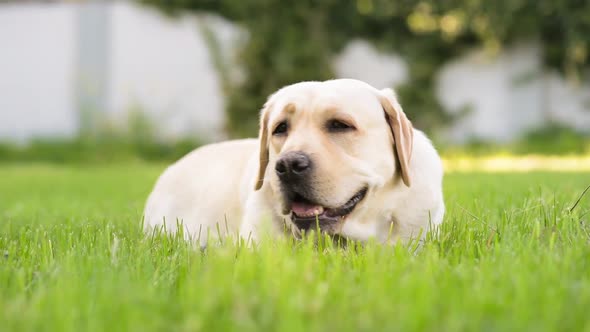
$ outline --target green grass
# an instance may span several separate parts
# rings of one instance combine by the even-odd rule
[[[75,167],[39,165],[19,166],[0,166],[0,331],[228,331],[426,331],[590,331],[590,223],[586,214],[590,209],[590,195],[583,198],[573,212],[567,212],[590,182],[590,173],[531,173],[507,174],[453,173],[445,177],[447,213],[440,239],[428,241],[422,250],[414,254],[407,248],[372,245],[340,249],[328,245],[316,250],[310,242],[292,243],[268,241],[255,250],[234,247],[230,244],[213,247],[203,253],[174,238],[164,237],[146,238],[142,236],[139,221],[144,200],[163,165],[128,164],[119,166]]]

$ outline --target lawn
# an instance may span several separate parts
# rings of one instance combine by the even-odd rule
[[[590,214],[590,195],[583,197],[573,211],[568,211],[590,182],[590,173],[487,173],[469,172],[448,174],[445,179],[447,214],[439,239],[431,239],[415,254],[410,248],[370,245],[338,248],[329,245],[316,248],[309,242],[295,243],[268,241],[254,251],[226,244],[202,251],[194,250],[178,239],[166,237],[145,238],[141,233],[140,218],[144,201],[163,165],[132,164],[96,167],[36,165],[0,167],[0,331],[264,331],[590,331]]]

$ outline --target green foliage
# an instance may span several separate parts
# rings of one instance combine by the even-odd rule
[[[73,138],[40,138],[23,145],[7,142],[0,143],[0,162],[45,161],[59,163],[89,163],[138,160],[162,160],[173,161],[178,159],[197,147],[201,144],[198,139],[190,138],[172,141],[166,141],[156,138],[151,123],[138,112],[131,112],[129,118],[129,126],[123,130],[114,128],[104,125],[98,125],[97,128],[89,129]]]
[[[421,1],[363,0],[349,1],[329,0],[307,1],[259,0],[238,1],[230,0],[139,0],[144,3],[155,5],[169,13],[174,13],[182,10],[215,12],[243,25],[250,31],[250,40],[239,56],[248,78],[242,85],[228,87],[230,129],[237,136],[254,135],[257,123],[257,113],[267,96],[284,85],[304,80],[323,80],[332,78],[331,59],[349,40],[359,37],[369,39],[381,49],[394,51],[404,56],[410,67],[411,81],[397,90],[408,112],[420,128],[431,129],[451,119],[442,110],[434,95],[434,76],[440,65],[470,48],[483,45],[492,55],[498,52],[503,46],[522,39],[535,39],[542,43],[545,64],[566,73],[571,79],[582,79],[581,74],[589,65],[590,29],[590,2],[575,0],[558,1],[548,0],[510,0],[488,1],[479,0]]]
[[[522,138],[514,144],[514,153],[527,153],[550,154],[558,155],[559,154],[586,154],[590,153],[590,137],[579,133],[569,128],[555,125],[539,129],[528,133]]]
[[[183,140],[168,143],[154,140],[150,141],[135,141],[119,137],[107,137],[93,138],[81,136],[70,139],[41,139],[35,140],[25,145],[18,145],[10,143],[0,143],[0,162],[42,161],[60,163],[88,163],[139,160],[154,161],[160,160],[173,161],[178,159],[200,145],[197,141],[189,140]]]
[[[545,155],[586,155],[590,154],[590,135],[577,132],[569,128],[557,125],[550,125],[526,133],[520,138],[508,144],[492,143],[486,141],[476,140],[472,140],[468,143],[460,146],[450,146],[443,144],[437,144],[438,150],[445,156],[463,155],[480,156],[497,154],[518,155],[536,154]]]
[[[213,246],[201,253],[176,236],[144,237],[140,227],[141,212],[150,189],[163,167],[136,164],[89,168],[34,165],[0,166],[0,323],[3,331],[391,331],[585,331],[589,329],[590,283],[588,197],[583,197],[574,211],[568,212],[590,179],[589,173],[549,173],[503,174],[455,173],[445,177],[446,219],[439,239],[429,239],[417,254],[406,248],[373,245],[340,249],[327,245],[317,249],[309,242],[269,241],[251,250],[227,243]]]

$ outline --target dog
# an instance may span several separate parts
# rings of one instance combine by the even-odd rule
[[[184,234],[204,246],[213,238],[236,235],[248,241],[259,242],[266,233],[271,237],[294,236],[319,228],[320,232],[362,242],[373,239],[381,243],[394,243],[424,238],[426,233],[441,224],[445,210],[442,190],[443,168],[439,155],[426,135],[412,126],[391,89],[379,90],[361,81],[350,79],[338,79],[321,82],[315,81],[303,82],[283,87],[268,98],[260,114],[259,139],[244,139],[206,145],[191,152],[164,171],[148,198],[144,213],[144,224],[147,231],[159,227],[174,233],[182,226]]]

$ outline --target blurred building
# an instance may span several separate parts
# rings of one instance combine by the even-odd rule
[[[0,140],[26,141],[35,137],[70,137],[85,129],[98,126],[125,127],[130,119],[139,114],[152,122],[158,136],[168,139],[190,136],[208,140],[224,139],[224,90],[211,47],[218,47],[234,79],[242,79],[235,57],[239,47],[247,38],[247,32],[231,22],[214,15],[188,15],[172,18],[152,9],[129,2],[19,2],[0,3]],[[508,141],[524,131],[552,123],[557,123],[580,130],[590,130],[590,86],[588,82],[573,86],[557,73],[543,69],[538,45],[533,42],[524,41],[493,58],[476,49],[440,68],[437,83],[437,96],[447,111],[454,114],[469,109],[455,124],[445,130],[446,137],[460,143],[472,138],[496,141]],[[370,43],[362,40],[354,40],[333,60],[337,76],[362,79],[378,87],[395,86],[408,80],[408,68],[403,58],[394,54],[379,53]]]

